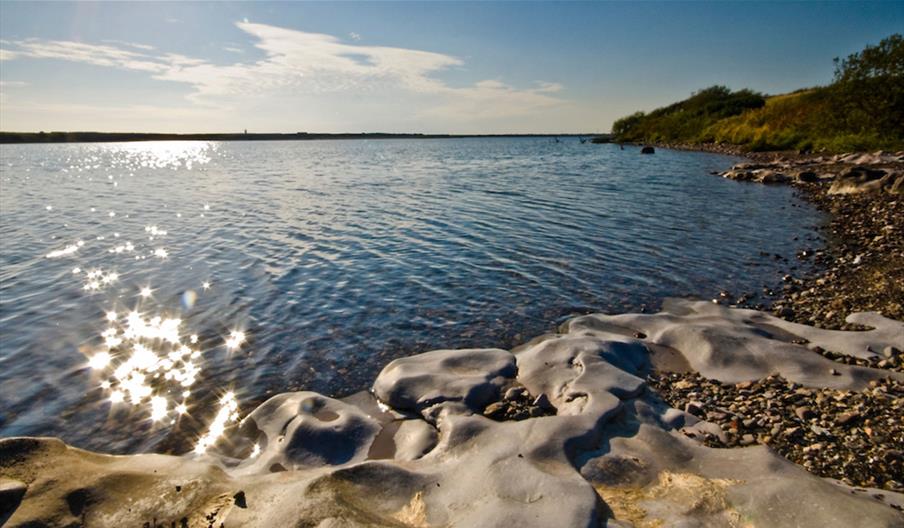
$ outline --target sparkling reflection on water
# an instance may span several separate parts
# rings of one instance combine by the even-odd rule
[[[201,445],[272,393],[304,389],[339,395],[362,389],[389,359],[438,347],[509,346],[550,330],[567,314],[653,307],[665,295],[711,295],[718,290],[755,291],[787,270],[759,252],[788,256],[811,238],[822,217],[785,188],[733,183],[707,174],[731,164],[732,158],[696,153],[659,151],[655,156],[639,156],[637,150],[539,138],[410,141],[182,142],[1,146],[0,151],[0,435],[57,435],[78,446],[109,451],[186,451]]]

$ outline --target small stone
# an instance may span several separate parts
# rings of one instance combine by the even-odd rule
[[[899,461],[904,460],[904,453],[901,451],[892,449],[885,452],[883,458],[886,462],[890,464],[895,461]]]
[[[830,432],[826,429],[822,427],[816,425],[812,425],[811,427],[811,431],[817,435],[820,436],[830,436]]]
[[[243,509],[247,507],[246,497],[244,491],[238,491],[234,496],[234,501],[236,506]]]
[[[741,438],[740,444],[744,446],[751,445],[755,443],[755,437],[751,434],[744,434]]]
[[[512,387],[507,390],[504,395],[504,399],[509,400],[516,400],[521,399],[528,395],[526,388],[522,387]]]
[[[510,416],[510,420],[519,421],[524,420],[531,417],[529,411],[521,409],[514,411]]]
[[[838,425],[843,426],[847,425],[852,422],[858,419],[861,415],[857,412],[845,412],[837,415],[835,421]]]
[[[814,411],[808,407],[795,407],[795,414],[802,420],[809,420],[815,417],[816,415]]]
[[[501,415],[504,413],[506,406],[501,402],[494,402],[489,405],[484,409],[483,414],[486,416],[492,416]]]
[[[703,404],[698,401],[691,401],[686,404],[684,411],[690,414],[702,417],[703,415]]]
[[[706,413],[707,420],[714,422],[720,422],[726,419],[728,416],[726,413],[718,411],[711,411]]]

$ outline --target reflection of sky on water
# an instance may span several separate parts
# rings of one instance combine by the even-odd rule
[[[738,185],[706,174],[731,162],[722,157],[665,151],[652,158],[567,140],[558,145],[540,138],[448,141],[184,142],[2,146],[0,154],[0,435],[55,434],[78,446],[118,451],[203,449],[244,410],[281,391],[308,389],[335,395],[365,388],[381,366],[394,357],[439,347],[508,346],[552,328],[566,314],[591,310],[622,310],[655,303],[663,295],[709,294],[723,288],[753,290],[786,271],[778,263],[757,261],[760,250],[791,256],[821,217],[795,200],[788,189]]]

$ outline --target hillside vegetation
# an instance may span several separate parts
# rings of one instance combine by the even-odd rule
[[[655,143],[710,143],[731,144],[750,151],[779,150],[828,151],[833,152],[882,149],[897,150],[904,148],[904,36],[895,34],[842,60],[835,59],[835,74],[832,84],[769,97],[748,89],[733,91],[723,86],[714,86],[695,93],[687,99],[647,113],[639,112],[618,120],[613,124],[612,131],[615,141]]]

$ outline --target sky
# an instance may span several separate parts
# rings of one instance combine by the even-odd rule
[[[776,94],[831,82],[834,57],[843,57],[904,29],[904,2],[502,2],[196,2],[43,3],[0,1],[0,131],[67,130],[169,132],[302,132],[541,133],[606,132],[614,120],[637,110],[652,110],[715,84]]]

